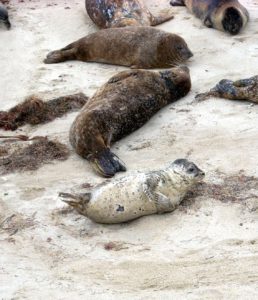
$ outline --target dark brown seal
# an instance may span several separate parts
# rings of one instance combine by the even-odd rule
[[[233,35],[238,34],[243,27],[247,24],[249,18],[249,14],[247,10],[244,6],[240,4],[238,0],[171,0],[170,4],[174,6],[180,5],[184,5],[196,16],[202,20],[204,24],[208,27],[217,29],[223,31],[228,32]]]
[[[225,79],[221,80],[217,85],[208,92],[200,94],[197,95],[196,98],[198,101],[202,101],[210,97],[219,97],[232,100],[245,100],[253,102],[258,103],[258,76],[256,76],[246,79],[241,79],[233,82],[233,81]]]
[[[154,26],[160,24],[169,20],[173,18],[171,13],[162,14],[158,16],[153,16],[144,4],[142,0],[86,0],[85,3],[86,9],[88,14],[94,23],[100,28],[109,28],[131,26]]]
[[[101,30],[95,33],[89,35],[71,44],[60,50],[54,51],[49,53],[44,61],[46,63],[56,63],[71,60],[79,60],[89,62],[97,62],[127,66],[134,68],[146,69],[151,68],[168,68],[185,61],[193,55],[189,49],[184,39],[177,35],[150,27],[142,27],[132,26],[134,27],[113,28]]]
[[[89,160],[96,171],[100,174],[106,177],[111,177],[117,172],[126,170],[125,167],[118,157],[110,151],[110,145],[136,130],[145,124],[155,113],[168,104],[179,99],[187,94],[191,87],[191,82],[188,68],[180,66],[166,71],[158,72],[154,72],[143,70],[132,70],[122,72],[114,76],[90,98],[75,120],[70,130],[70,141],[76,152],[81,156]]]

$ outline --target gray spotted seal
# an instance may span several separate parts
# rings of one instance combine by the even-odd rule
[[[201,19],[206,26],[212,28],[227,32],[233,35],[238,34],[242,28],[246,25],[249,19],[249,14],[246,8],[237,0],[171,0],[170,4],[174,6],[180,5],[184,5],[196,16]]]
[[[50,52],[44,62],[49,64],[63,62],[69,60],[78,60],[88,62],[98,62],[126,66],[138,69],[161,68],[169,68],[174,65],[183,63],[193,55],[183,38],[177,35],[150,27],[142,27],[132,26],[134,27],[113,28],[101,30],[95,33],[89,35],[71,44],[60,50]]]
[[[100,28],[109,28],[131,26],[155,26],[162,23],[172,19],[173,17],[172,13],[161,14],[158,16],[153,16],[144,4],[142,0],[86,0],[85,4],[87,12],[92,21]]]
[[[3,6],[0,2],[0,22],[4,23],[4,24],[8,30],[9,29],[11,28],[11,24],[9,20],[9,17],[8,12],[4,5]]]
[[[246,79],[242,79],[235,81],[230,80],[226,79],[221,80],[216,86],[209,91],[205,93],[202,93],[195,96],[196,100],[201,101],[202,101],[210,97],[219,97],[232,100],[245,100],[253,102],[258,103],[258,76],[253,76],[253,77]]]
[[[183,97],[188,93],[191,87],[191,82],[188,68],[181,66],[166,71],[158,72],[143,70],[131,70],[121,72],[114,76],[95,93],[88,101],[77,116],[70,129],[70,141],[76,152],[78,154],[89,161],[94,169],[101,175],[107,177],[112,177],[117,172],[126,170],[123,163],[110,149],[111,144],[119,140],[142,126],[157,112],[166,105]]]
[[[75,208],[79,213],[98,223],[104,223],[111,224],[125,222],[147,215],[158,213],[172,212],[182,200],[191,187],[192,187],[204,178],[204,172],[198,168],[195,164],[185,159],[178,159],[162,170],[149,172],[146,173],[142,172],[133,173],[127,176],[122,177],[100,185],[96,187],[88,193],[77,195],[73,195],[65,193],[59,193],[62,198],[70,198],[73,200],[63,200],[71,206]]]

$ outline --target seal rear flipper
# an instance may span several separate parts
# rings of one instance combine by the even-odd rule
[[[45,65],[46,64],[49,64],[63,62],[68,60],[72,60],[76,59],[75,54],[75,52],[73,48],[67,50],[63,50],[63,49],[50,52],[44,60]]]
[[[80,213],[84,215],[86,214],[87,205],[89,202],[91,198],[92,194],[90,193],[86,193],[75,195],[68,193],[61,193],[63,192],[59,193],[59,196],[63,198],[69,198],[74,200],[63,200],[65,199],[61,200],[74,208]]]
[[[90,162],[95,171],[99,174],[105,177],[112,177],[118,172],[122,172],[126,171],[126,168],[123,162],[113,153],[107,148],[102,151],[96,156],[91,155],[88,159]]]
[[[184,0],[171,0],[170,3],[171,6],[185,6]]]
[[[151,22],[151,26],[155,26],[161,24],[174,18],[174,14],[173,16],[172,13],[168,12],[165,14],[166,13],[162,14],[161,14],[158,16],[152,16]]]

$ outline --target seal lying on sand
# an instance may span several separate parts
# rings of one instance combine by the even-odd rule
[[[131,26],[154,26],[160,24],[169,20],[173,18],[172,14],[170,13],[165,14],[154,17],[147,8],[144,4],[142,0],[86,0],[85,3],[87,12],[90,17],[95,24],[100,28],[109,28]]]
[[[196,16],[201,19],[206,26],[212,28],[228,32],[233,35],[238,34],[243,27],[247,24],[249,18],[249,14],[247,10],[244,6],[240,4],[238,0],[171,0],[170,4],[174,6],[180,5],[184,5]]]
[[[71,44],[60,50],[54,51],[49,53],[44,61],[46,63],[56,63],[71,60],[79,60],[87,62],[97,62],[127,66],[134,68],[146,69],[151,68],[167,68],[185,61],[193,55],[189,49],[184,39],[177,35],[150,27],[134,27],[115,28],[105,29],[89,35]]]
[[[258,76],[255,76],[250,78],[238,80],[233,82],[233,81],[225,79],[221,80],[217,85],[208,92],[196,95],[196,100],[201,101],[213,96],[214,97],[219,97],[228,99],[233,100],[247,100],[253,102],[258,103]]]
[[[171,164],[166,168],[162,170],[145,173],[139,172],[102,184],[93,189],[91,192],[79,195],[73,195],[64,193],[60,193],[61,197],[74,199],[70,201],[63,200],[73,207],[81,214],[86,216],[92,220],[99,223],[108,223],[108,224],[125,222],[131,220],[147,215],[158,213],[172,212],[182,200],[191,187],[204,178],[204,172],[198,168],[195,164],[185,159],[178,159]]]
[[[8,12],[4,5],[3,6],[0,2],[0,22],[3,22],[7,28],[8,29],[12,28],[11,27],[11,24],[9,20]]]
[[[154,72],[143,70],[133,70],[121,72],[114,76],[90,98],[73,123],[70,132],[70,141],[76,152],[84,158],[88,159],[97,172],[106,177],[111,177],[117,172],[126,170],[122,162],[110,150],[110,145],[144,125],[155,113],[168,104],[179,99],[187,94],[191,87],[191,82],[188,67],[178,67],[167,71],[159,72]]]

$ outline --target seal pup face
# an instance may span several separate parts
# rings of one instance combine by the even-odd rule
[[[9,19],[8,12],[4,6],[0,5],[0,21],[4,23],[8,30],[9,29],[11,28],[11,22],[10,24]]]
[[[169,167],[173,172],[182,178],[184,182],[193,184],[200,181],[204,178],[205,174],[202,170],[197,167],[194,163],[189,161],[186,159],[178,159],[174,161]]]
[[[171,54],[174,58],[175,62],[179,64],[187,60],[193,56],[193,54],[190,49],[189,49],[187,44],[184,40],[184,39],[179,36],[175,36],[173,37],[174,38],[170,37],[170,52]]]

